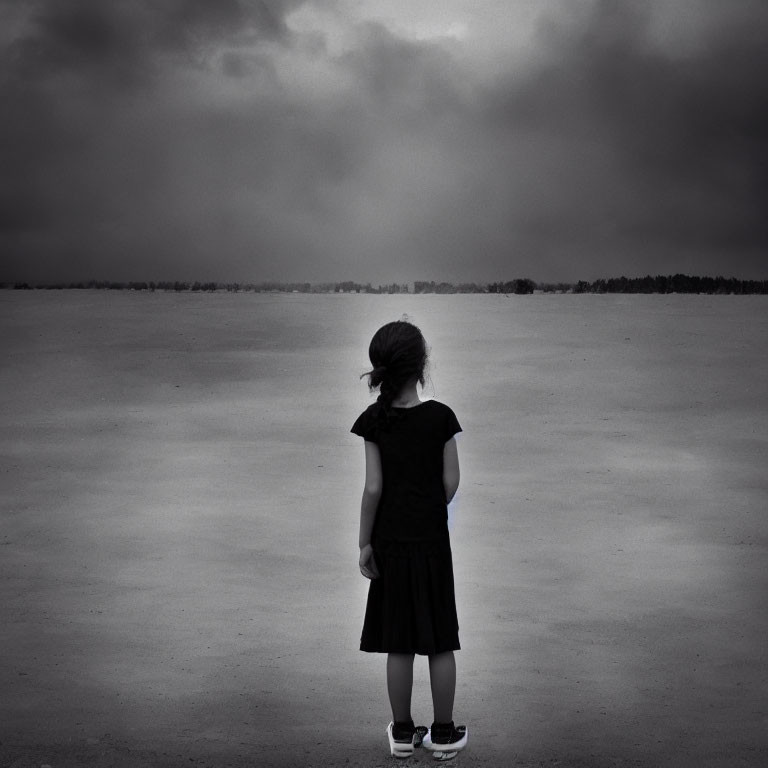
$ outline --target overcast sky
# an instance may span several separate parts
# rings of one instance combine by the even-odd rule
[[[768,278],[768,3],[763,0],[165,0],[0,0],[0,249],[3,280],[158,279],[402,282],[417,279],[479,282],[520,277],[549,281],[680,272]]]

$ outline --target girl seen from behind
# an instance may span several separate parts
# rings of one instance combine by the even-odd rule
[[[375,333],[369,347],[369,388],[380,390],[379,398],[358,417],[350,431],[364,438],[365,478],[360,517],[360,570],[370,583],[360,648],[367,652],[387,653],[387,687],[394,720],[386,727],[392,756],[407,757],[421,744],[439,759],[450,759],[467,744],[466,727],[453,725],[453,708],[456,679],[454,651],[460,649],[447,509],[459,485],[459,465],[455,435],[462,430],[451,408],[435,400],[420,401],[416,385],[423,385],[427,354],[426,342],[417,326],[403,320],[386,324]],[[415,727],[411,713],[414,654],[428,656],[434,716],[431,728]]]

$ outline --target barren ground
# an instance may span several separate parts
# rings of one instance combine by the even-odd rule
[[[427,394],[451,405],[461,421],[462,486],[451,513],[461,638],[456,719],[470,726],[470,747],[456,761],[463,766],[762,766],[768,764],[767,663],[768,609],[768,297],[648,296],[356,296],[0,291],[0,510],[0,763],[4,766],[391,766],[383,730],[389,718],[382,658],[357,651],[367,586],[356,565],[357,514],[362,478],[362,445],[347,430],[370,398],[362,381],[369,338],[380,324],[409,312],[433,348]],[[429,725],[431,713],[425,661],[417,664],[414,716]],[[421,753],[410,764],[432,765]]]

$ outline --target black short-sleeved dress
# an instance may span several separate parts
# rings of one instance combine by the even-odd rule
[[[383,486],[374,524],[371,542],[380,576],[370,582],[360,649],[370,652],[433,654],[460,649],[452,561],[447,519],[447,506],[443,480],[443,454],[445,442],[462,430],[455,415],[449,407],[435,400],[428,400],[409,408],[392,408],[389,423],[380,418],[380,404],[374,403],[358,417],[350,431],[378,445],[382,464]]]

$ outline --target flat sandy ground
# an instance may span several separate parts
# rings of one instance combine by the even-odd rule
[[[356,296],[0,291],[0,500],[0,763],[4,766],[392,766],[383,732],[389,717],[382,657],[357,651],[367,586],[357,569],[357,524],[363,465],[362,442],[347,430],[372,397],[357,376],[366,369],[368,339],[379,325],[408,312],[433,348],[427,394],[451,405],[461,421],[462,485],[451,515],[462,646],[455,715],[470,726],[471,746],[456,762],[465,766],[768,766],[768,297],[650,296]],[[425,659],[418,659],[414,703],[416,721],[432,722]],[[421,752],[407,764],[433,765]]]

